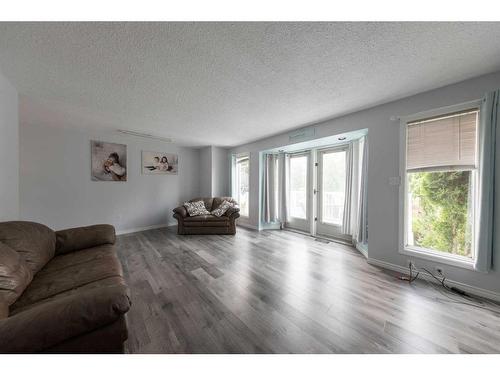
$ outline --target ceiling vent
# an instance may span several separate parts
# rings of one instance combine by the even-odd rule
[[[143,138],[157,140],[169,143],[173,143],[173,139],[152,134],[139,132],[130,130],[122,129],[118,129],[118,132],[129,135]]]
[[[290,143],[291,142],[295,142],[313,139],[315,136],[315,128],[313,127],[308,127],[300,129],[288,133]]]

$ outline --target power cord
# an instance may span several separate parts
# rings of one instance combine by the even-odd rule
[[[409,265],[409,276],[401,276],[400,279],[412,283],[418,278],[421,272],[425,272],[439,282],[440,285],[448,292],[460,295],[462,297],[467,299],[467,301],[459,300],[453,298],[444,292],[440,289],[435,287],[435,285],[427,280],[425,280],[431,287],[447,298],[450,302],[454,303],[467,305],[483,309],[500,315],[500,311],[493,309],[487,307],[482,304],[472,303],[469,301],[476,301],[464,291],[458,288],[449,286],[445,283],[446,277],[439,278],[431,272],[425,268],[418,269],[414,264],[410,262]],[[413,271],[417,272],[415,276],[413,276]]]

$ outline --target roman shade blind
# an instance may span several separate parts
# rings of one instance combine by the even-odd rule
[[[417,170],[425,168],[459,167],[474,168],[476,164],[476,129],[478,110],[469,110],[469,111],[416,122],[412,123],[408,123],[407,136],[407,156],[406,158],[407,170]]]

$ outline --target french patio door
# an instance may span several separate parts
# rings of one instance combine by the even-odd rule
[[[311,196],[312,192],[311,183],[311,152],[290,154],[289,161],[287,164],[289,180],[288,201],[288,220],[286,224],[290,228],[306,232],[311,232],[311,221],[312,211]]]
[[[317,174],[316,203],[317,206],[315,220],[315,229],[316,235],[343,238],[348,237],[343,233],[344,211],[346,196],[346,184],[348,164],[348,147],[325,149],[317,152]]]
[[[288,187],[288,216],[287,227],[309,233],[314,236],[323,236],[344,239],[348,239],[349,235],[344,234],[344,216],[345,202],[348,195],[346,191],[348,170],[348,146],[339,147],[289,154],[289,160],[287,164],[289,180]]]

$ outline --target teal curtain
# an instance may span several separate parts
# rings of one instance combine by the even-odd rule
[[[482,101],[480,110],[479,139],[479,202],[478,219],[476,235],[476,259],[474,267],[476,271],[487,272],[491,269],[493,262],[494,232],[495,179],[495,159],[499,159],[496,153],[496,148],[497,136],[500,136],[499,126],[500,116],[500,109],[499,105],[500,95],[500,89],[486,94]]]

